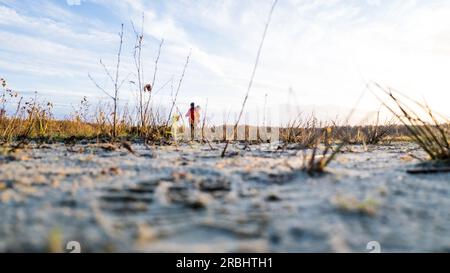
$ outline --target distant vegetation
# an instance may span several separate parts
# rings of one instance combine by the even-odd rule
[[[63,141],[67,139],[96,139],[100,141],[114,141],[115,138],[132,140],[137,139],[148,142],[171,143],[170,122],[166,122],[168,118],[155,110],[146,117],[144,125],[140,116],[136,117],[128,106],[123,107],[117,113],[115,119],[113,114],[115,106],[107,103],[99,104],[93,107],[86,97],[82,98],[77,106],[73,107],[73,111],[66,119],[60,120],[56,119],[53,114],[53,102],[40,100],[37,95],[26,100],[19,93],[7,87],[6,80],[1,79],[2,89],[0,99],[1,106],[0,125],[0,139],[3,143],[25,139],[39,139],[43,141]],[[293,144],[298,144],[298,148],[308,149],[316,147],[318,142],[323,143],[331,140],[336,143],[361,144],[376,144],[404,139],[409,136],[407,127],[395,124],[391,121],[387,123],[362,126],[350,126],[338,125],[334,122],[320,123],[312,116],[305,119],[299,117],[293,121],[279,127],[279,139],[284,145]],[[260,137],[262,128],[253,126],[252,129],[257,131],[258,137],[252,143],[260,143],[268,141]],[[6,109],[7,104],[16,105],[14,111],[8,115]],[[204,123],[202,127],[212,127],[216,129],[223,127],[205,123],[206,117],[203,117]],[[243,125],[247,131],[252,126]],[[231,140],[237,140],[236,134]],[[229,136],[231,132],[223,132]],[[207,138],[206,134],[201,136]],[[185,129],[181,127],[181,132]]]

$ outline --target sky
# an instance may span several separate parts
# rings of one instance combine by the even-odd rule
[[[7,79],[9,87],[29,95],[36,91],[40,99],[54,101],[56,114],[61,117],[68,115],[83,97],[87,96],[92,105],[109,99],[88,79],[88,73],[109,91],[112,87],[99,62],[100,58],[110,70],[115,64],[120,26],[124,24],[124,43],[121,79],[127,79],[120,92],[121,103],[135,104],[135,86],[129,81],[134,81],[133,51],[134,35],[131,21],[138,27],[144,14],[144,42],[143,53],[145,82],[151,82],[160,41],[164,38],[154,90],[160,89],[165,83],[170,82],[154,96],[154,104],[164,108],[170,107],[171,86],[177,86],[187,55],[192,53],[176,105],[185,112],[190,102],[195,102],[208,110],[208,115],[213,123],[230,122],[235,119],[244,98],[272,0],[53,0],[0,0],[0,76]],[[450,65],[450,0],[279,0],[270,24],[243,121],[251,123],[261,122],[264,116],[272,123],[285,122],[299,112],[313,112],[321,119],[344,118],[356,104],[358,110],[352,119],[363,121],[379,109],[380,102],[366,89],[366,82],[374,81],[398,89],[414,98],[427,100],[428,104],[441,113],[449,116],[450,83],[448,75]]]

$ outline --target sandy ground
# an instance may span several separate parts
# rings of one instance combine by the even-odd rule
[[[12,156],[0,155],[0,252],[43,252],[54,250],[70,241],[79,241],[83,252],[336,252],[368,252],[366,246],[369,241],[379,241],[382,252],[450,252],[450,174],[409,175],[405,172],[418,161],[409,155],[424,156],[413,144],[400,143],[373,147],[350,146],[345,149],[330,166],[327,175],[311,177],[300,171],[303,152],[293,149],[277,150],[278,145],[258,145],[245,150],[240,145],[231,147],[233,157],[220,159],[220,152],[198,144],[176,147],[148,147],[133,144],[136,156],[124,149],[108,151],[95,144],[69,146],[54,144],[38,148],[34,145]]]

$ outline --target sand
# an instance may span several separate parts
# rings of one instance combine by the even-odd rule
[[[221,159],[221,144],[215,144],[216,150],[211,150],[209,146],[197,144],[168,147],[132,145],[135,156],[125,149],[85,143],[68,147],[63,144],[33,145],[12,155],[0,155],[0,252],[32,252],[65,251],[66,244],[71,241],[79,241],[82,252],[367,252],[367,244],[372,241],[380,242],[381,252],[450,252],[450,173],[412,175],[405,172],[419,162],[415,157],[425,156],[414,144],[404,143],[364,147],[360,146],[348,146],[329,167],[327,174],[311,177],[301,171],[304,150],[289,149],[280,150],[277,144],[254,145],[244,150],[244,145],[233,145],[229,150],[234,156]]]

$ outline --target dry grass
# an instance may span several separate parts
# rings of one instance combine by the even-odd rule
[[[313,115],[303,120],[300,114],[295,119],[291,121],[285,126],[280,130],[280,139],[283,143],[287,144],[292,143],[299,144],[303,148],[313,148],[317,141],[317,139],[321,137],[321,126]]]
[[[53,114],[53,105],[51,102],[39,101],[37,95],[33,98],[26,101],[15,92],[16,95],[9,97],[10,101],[5,103],[17,104],[15,112],[10,115],[5,113],[0,116],[0,142],[4,144],[22,140],[59,141],[63,141],[67,140],[71,142],[80,139],[93,139],[99,141],[112,141],[115,131],[117,139],[133,139],[139,136],[132,113],[125,107],[117,114],[116,129],[114,130],[114,122],[111,117],[111,107],[107,104],[99,104],[95,109],[91,109],[88,100],[84,97],[68,118],[61,120],[55,118]],[[157,119],[146,127],[148,134],[145,140],[150,142],[159,141],[166,136],[166,128],[163,124],[162,119]],[[159,115],[155,112],[155,116]]]
[[[450,121],[446,118],[436,113],[425,103],[420,103],[406,96],[401,93],[390,88],[383,87],[375,82],[375,87],[388,97],[391,103],[385,102],[374,92],[374,93],[397,119],[404,125],[409,132],[412,139],[417,144],[427,153],[431,160],[448,161],[450,162],[450,153],[449,130]]]
[[[325,173],[326,168],[335,158],[345,144],[345,142],[338,143],[333,143],[332,134],[332,127],[327,128],[323,129],[323,143],[324,147],[320,153],[321,137],[316,139],[316,143],[312,149],[312,153],[308,156],[304,155],[304,165],[302,169],[310,175],[314,175],[321,174]]]

